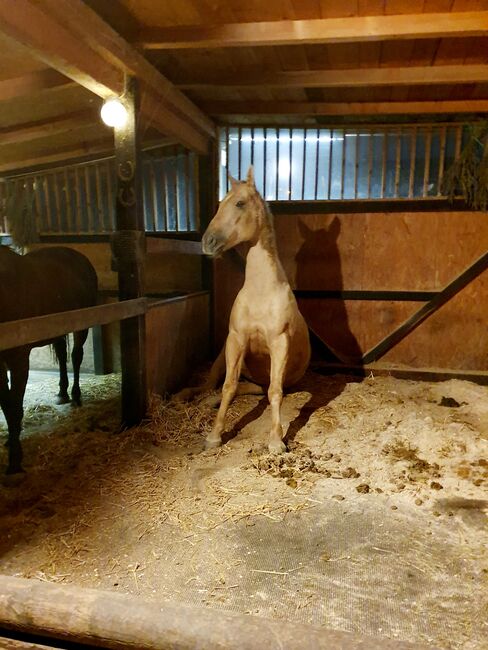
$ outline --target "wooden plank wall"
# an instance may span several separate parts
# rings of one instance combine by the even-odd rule
[[[209,342],[209,294],[198,294],[190,297],[167,302],[147,312],[146,319],[147,357],[146,362],[148,391],[163,395],[181,388],[188,379],[189,372],[208,358]]]
[[[398,290],[438,291],[488,249],[488,218],[482,212],[447,212],[379,213],[275,216],[278,246],[283,264],[293,287],[304,290]],[[488,363],[488,271],[482,275],[382,358],[383,362],[418,368],[427,367],[469,370],[487,370]],[[300,299],[300,307],[311,327],[333,348],[348,356],[358,356],[377,343],[423,304],[415,302],[369,301],[356,301],[332,299]],[[215,263],[216,309],[215,321],[217,346],[225,339],[231,304],[244,278],[240,266],[230,255]]]

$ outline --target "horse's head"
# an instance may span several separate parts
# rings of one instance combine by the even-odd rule
[[[202,239],[203,253],[212,256],[216,256],[240,243],[250,241],[256,241],[260,230],[262,226],[263,202],[255,186],[253,170],[252,165],[248,172],[246,181],[239,181],[229,176],[231,188],[220,204],[217,212],[210,223]]]

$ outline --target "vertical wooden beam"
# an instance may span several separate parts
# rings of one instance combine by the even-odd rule
[[[139,146],[137,134],[138,94],[137,83],[134,78],[129,78],[126,82],[124,101],[128,114],[126,125],[114,128],[115,144],[116,193],[116,231],[112,238],[112,250],[118,273],[119,287],[119,301],[142,297],[145,291],[144,272],[145,250],[145,238],[142,193],[142,182]],[[133,426],[139,423],[146,414],[147,404],[146,378],[145,321],[144,314],[121,321],[120,328],[122,383],[122,420],[124,426]]]
[[[198,207],[199,213],[198,218],[200,230],[203,234],[215,213],[218,201],[218,189],[215,175],[216,163],[216,159],[220,152],[213,143],[211,149],[211,154],[206,156],[199,156],[198,161],[198,185],[197,189],[198,197]],[[210,350],[214,356],[218,352],[215,348],[216,344],[215,319],[214,314],[215,307],[214,286],[214,261],[204,256],[202,259],[202,282],[204,289],[210,291],[210,331],[211,335]],[[228,134],[226,131],[227,143],[228,141]]]

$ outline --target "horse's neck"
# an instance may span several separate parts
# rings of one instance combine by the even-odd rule
[[[246,261],[245,286],[260,294],[272,289],[276,285],[287,281],[287,279],[277,253],[273,231],[264,230],[256,243],[251,247],[248,253]]]

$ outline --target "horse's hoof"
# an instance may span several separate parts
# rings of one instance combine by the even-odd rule
[[[278,440],[280,441],[273,441],[269,442],[268,448],[270,453],[281,454],[281,453],[285,453],[287,450],[286,446],[282,440]]]
[[[75,408],[80,407],[82,406],[82,402],[81,399],[74,399],[74,397],[71,401],[71,406]]]
[[[16,487],[20,485],[26,478],[26,474],[22,469],[14,473],[8,473],[3,477],[2,482],[3,487]]]
[[[68,395],[58,395],[56,398],[55,402],[57,405],[61,405],[70,403],[70,399]]]
[[[222,441],[219,439],[206,439],[205,442],[205,450],[208,450],[220,447],[222,445]]]

